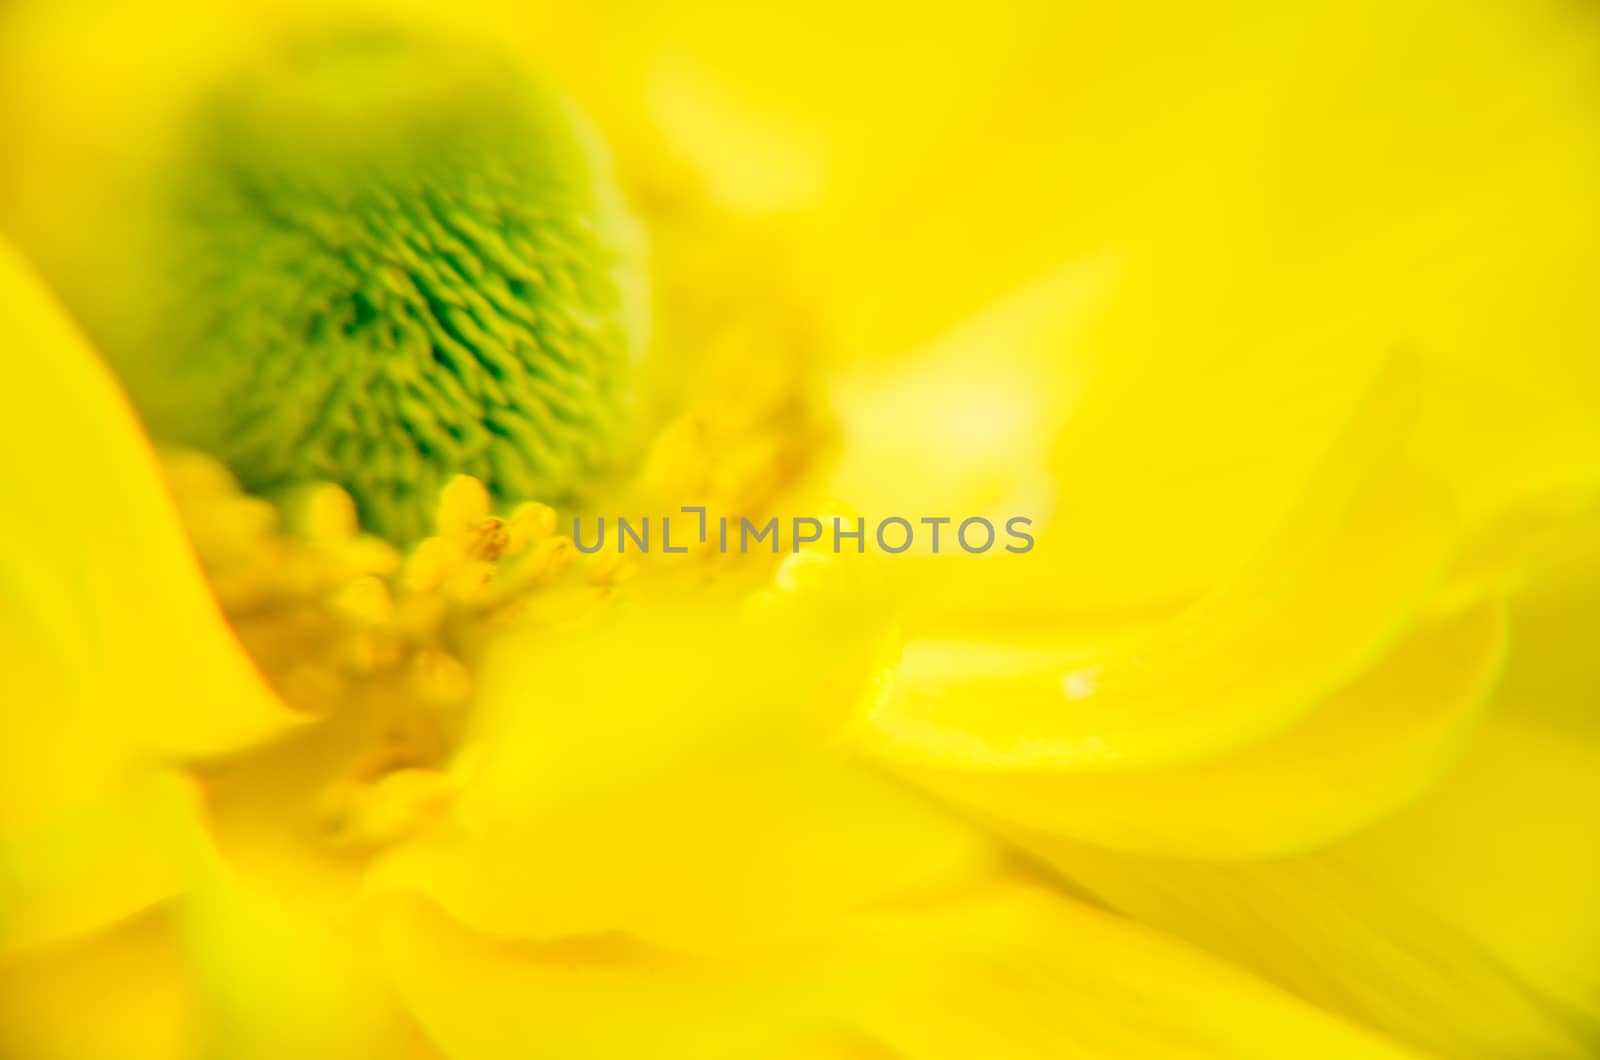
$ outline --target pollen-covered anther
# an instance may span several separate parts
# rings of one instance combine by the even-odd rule
[[[292,706],[316,716],[331,713],[376,687],[394,712],[427,716],[462,709],[472,698],[472,663],[502,623],[525,614],[528,599],[551,596],[537,614],[558,616],[571,602],[556,590],[577,554],[570,539],[555,534],[557,512],[540,502],[524,502],[505,517],[494,512],[485,486],[468,476],[457,477],[442,491],[435,507],[438,534],[422,540],[403,557],[385,542],[362,532],[351,498],[336,486],[316,485],[298,492],[289,505],[286,525],[259,519],[263,510],[215,462],[191,453],[168,453],[166,461],[185,522],[210,536],[200,556],[239,635],[271,682]]]
[[[406,560],[402,582],[403,588],[409,593],[428,593],[442,584],[446,577],[465,560],[465,555],[458,544],[443,537],[430,537],[417,544],[412,550]]]
[[[525,502],[514,509],[506,523],[508,553],[515,555],[532,545],[543,541],[554,535],[558,524],[558,515],[554,508],[538,502]]]
[[[492,517],[482,521],[474,531],[472,545],[470,551],[475,558],[492,563],[502,558],[509,546],[509,533],[503,520]]]
[[[453,477],[441,492],[435,513],[434,522],[435,534],[446,538],[473,533],[490,516],[491,504],[488,490],[480,480],[471,476],[458,474]]]

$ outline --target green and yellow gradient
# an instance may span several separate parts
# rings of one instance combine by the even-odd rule
[[[0,307],[0,1057],[45,1060],[244,1058],[954,1060],[1073,1057],[1577,1060],[1600,1051],[1600,750],[1591,631],[1599,621],[1600,179],[1594,12],[1565,0],[1184,4],[812,5],[801,18],[747,5],[253,4],[223,8],[174,1],[149,7],[19,2],[0,12]],[[732,518],[1031,517],[1038,543],[1026,552],[581,553],[567,534],[574,517],[672,517],[694,543],[692,505]]]

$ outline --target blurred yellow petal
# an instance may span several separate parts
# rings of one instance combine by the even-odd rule
[[[1531,729],[1514,717],[1487,726],[1459,769],[1415,808],[1345,842],[1297,858],[1241,865],[1119,855],[1035,833],[1025,845],[1111,907],[1168,930],[1256,971],[1315,1003],[1441,1055],[1465,1057],[1588,1057],[1599,1038],[1600,932],[1591,900],[1600,881],[1600,855],[1586,833],[1589,808],[1600,804],[1594,751]]]
[[[1281,736],[1214,760],[1178,768],[1083,774],[1064,769],[1000,774],[914,771],[913,777],[954,799],[975,806],[1008,823],[1122,850],[1221,860],[1275,856],[1315,848],[1362,827],[1416,797],[1449,766],[1475,725],[1498,667],[1504,639],[1500,605],[1490,602],[1435,622],[1406,640],[1388,657],[1317,707],[1310,717]]]
[[[154,909],[89,938],[39,952],[0,967],[0,1055],[31,1060],[184,1060],[198,1055],[198,1011],[190,977],[168,916]]]
[[[352,958],[351,936],[338,936],[212,861],[198,836],[185,843],[183,888],[166,901],[84,938],[38,946],[0,965],[0,1041],[6,1055],[30,1060],[112,1058],[262,1057],[431,1056],[411,1023],[398,1011],[381,978]],[[135,886],[137,881],[112,878],[105,886]]]
[[[9,248],[0,247],[0,298],[8,312],[8,384],[0,401],[0,491],[7,501],[0,515],[0,657],[9,696],[0,724],[0,758],[7,781],[0,805],[0,858],[5,917],[0,937],[5,947],[34,945],[110,923],[145,906],[178,886],[177,847],[193,827],[194,797],[160,769],[178,755],[214,755],[266,738],[288,723],[288,715],[266,688],[223,621],[185,541],[148,446],[115,385],[48,295]]]
[[[187,863],[182,852],[195,836],[197,800],[193,789],[172,775],[153,773],[125,778],[108,787],[85,786],[73,802],[54,805],[27,804],[32,819],[0,832],[0,957],[55,944],[113,924],[181,891],[187,883]]]
[[[931,678],[919,679],[915,654],[900,668],[868,721],[879,749],[893,760],[970,769],[1122,768],[1198,759],[1281,732],[1373,660],[1416,612],[1447,559],[1453,528],[1448,499],[1413,476],[1381,465],[1403,422],[1407,376],[1385,375],[1346,435],[1261,549],[1231,581],[1179,616],[1077,665],[963,679],[934,666]]]
[[[696,1058],[807,1055],[804,1044],[837,1043],[825,1056],[949,1060],[986,1056],[1098,1056],[1399,1058],[1408,1054],[1249,976],[1149,930],[1043,890],[1022,885],[993,884],[882,910],[796,945],[716,962],[643,946],[622,936],[594,936],[540,944],[497,942],[473,935],[421,902],[390,899],[378,926],[398,982],[424,1026],[449,1056],[469,1060],[529,1055],[604,1058],[637,1055]]]
[[[4,742],[26,760],[50,749],[28,736],[86,721],[79,738],[126,749],[180,755],[214,755],[272,735],[288,717],[262,682],[222,618],[185,539],[148,442],[115,383],[54,301],[10,248],[0,248],[0,291],[11,322],[4,414],[0,416],[0,448],[8,455],[1,473],[7,504],[3,518],[7,636],[49,637],[50,660],[60,666],[63,701],[7,711],[7,722],[22,728]],[[51,616],[44,628],[21,617],[38,612]]]
[[[1461,510],[1465,538],[1451,578],[1462,592],[1519,585],[1532,574],[1542,553],[1573,532],[1572,522],[1600,496],[1600,422],[1564,389],[1553,388],[1510,365],[1438,365],[1429,377],[1419,429],[1412,445],[1413,459],[1453,484]]]
[[[673,1060],[735,1060],[742,1057],[783,1055],[785,1043],[810,1037],[826,1025],[853,984],[841,975],[830,979],[818,973],[828,951],[778,950],[763,960],[721,961],[694,957],[642,944],[626,936],[604,933],[538,943],[504,941],[473,934],[420,899],[391,897],[382,901],[375,930],[397,987],[425,1032],[451,1060],[509,1060],[516,1057],[548,1056],[574,1060],[610,1060],[617,1057],[647,1056]]]
[[[1600,617],[1600,599],[1581,575],[1596,555],[1591,521],[1578,525],[1568,553],[1551,562],[1510,610],[1513,652],[1500,699],[1454,769],[1414,807],[1325,849],[1267,863],[1223,866],[1181,860],[1127,857],[1036,834],[1023,837],[1026,844],[1106,902],[1232,957],[1317,1002],[1449,1055],[1470,1056],[1588,1056],[1600,1037],[1600,922],[1592,898],[1600,884],[1600,851],[1587,834],[1587,823],[1600,799],[1593,720],[1558,700],[1575,695],[1587,710],[1597,674],[1583,633]]]
[[[1004,299],[906,362],[888,366],[869,362],[836,378],[834,399],[842,424],[842,456],[830,487],[834,494],[871,515],[913,517],[943,515],[1007,517],[1027,514],[1041,523],[1054,505],[1047,461],[1053,438],[1068,415],[1078,384],[1071,355],[1074,340],[1110,295],[1117,277],[1114,262],[1093,259],[1065,265]]]
[[[972,873],[995,856],[987,838],[854,761],[834,734],[872,650],[872,627],[843,615],[791,625],[754,618],[744,628],[704,608],[608,623],[595,631],[507,642],[482,704],[486,725],[458,762],[462,792],[451,828],[398,851],[379,874],[385,886],[419,888],[460,921],[486,934],[537,939],[624,930],[652,944],[714,950],[778,938],[804,938],[832,916]]]
[[[1596,684],[1600,682],[1600,664],[1588,635],[1600,622],[1600,507],[1594,507],[1553,536],[1518,592],[1509,601],[1515,647],[1509,658],[1502,692],[1508,700],[1537,706],[1542,722],[1557,732],[1566,732],[1582,743],[1591,744],[1600,739],[1600,713],[1593,710]]]
[[[1335,1019],[1249,975],[1147,928],[1039,888],[1002,884],[949,900],[885,913],[874,926],[915,961],[920,973],[906,976],[911,987],[897,996],[893,979],[879,984],[882,998],[870,997],[862,1020],[865,1029],[899,1055],[918,1060],[959,1060],[979,1056],[1263,1058],[1396,1058],[1413,1055],[1382,1038]]]
[[[364,1056],[394,1056],[412,1032],[387,993],[383,977],[371,967],[349,933],[339,934],[259,885],[243,879],[207,852],[194,885],[174,906],[173,915],[202,1012],[208,1055],[250,1058]]]

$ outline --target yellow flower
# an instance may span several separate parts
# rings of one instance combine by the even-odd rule
[[[1590,16],[1556,3],[1355,2],[1324,13],[1247,3],[1104,10],[1013,2],[963,12],[821,3],[796,20],[721,3],[605,11],[297,5],[121,11],[18,4],[0,22],[0,105],[14,119],[0,176],[0,297],[8,323],[0,404],[0,1054],[29,1058],[184,1057],[1581,1057],[1600,1047],[1600,849],[1586,827],[1600,801],[1587,631],[1600,614],[1593,500],[1600,481],[1600,323],[1587,288],[1599,249]],[[717,547],[719,519],[779,520],[783,553]],[[969,549],[968,526],[1022,519],[1030,547]],[[646,515],[657,547],[624,550],[618,519]]]

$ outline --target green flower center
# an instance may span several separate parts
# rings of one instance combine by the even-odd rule
[[[567,501],[615,461],[631,383],[627,218],[596,154],[563,104],[497,58],[397,35],[364,33],[307,41],[221,88],[200,112],[180,168],[172,214],[180,311],[165,343],[186,400],[173,433],[222,457],[250,490],[272,493],[308,481],[338,482],[355,498],[364,523],[401,542],[426,534],[439,490],[456,474],[474,475],[501,498]]]

